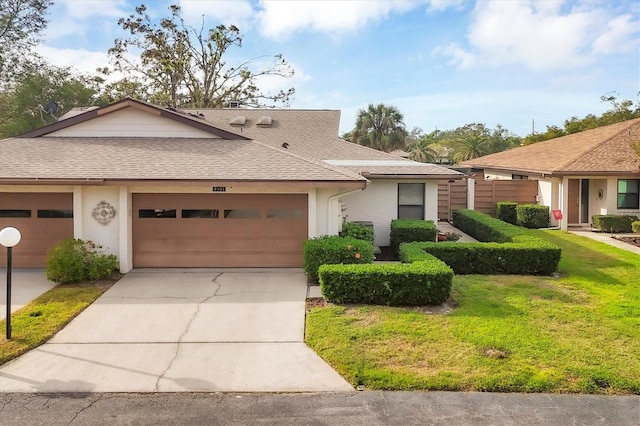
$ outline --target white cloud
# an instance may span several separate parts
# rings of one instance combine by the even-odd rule
[[[97,0],[84,0],[80,2],[73,0],[59,0],[55,2],[46,31],[46,38],[48,43],[71,35],[78,37],[92,36],[96,29],[95,24],[99,22],[99,18],[107,18],[106,21],[116,27],[118,18],[128,15],[126,1],[122,0],[103,1]]]
[[[351,32],[362,28],[369,24],[386,19],[393,13],[404,13],[420,5],[420,3],[408,0],[382,1],[355,1],[351,0],[337,1],[276,1],[260,0],[261,9],[257,15],[261,32],[266,36],[271,38],[282,39],[292,36],[295,32],[304,31],[331,33]]]
[[[78,49],[58,48],[42,45],[35,47],[36,54],[37,53],[46,59],[48,63],[60,67],[71,67],[79,72],[94,75],[98,74],[95,69],[104,67],[109,65],[109,60],[106,52],[91,51],[84,49]],[[108,81],[115,81],[121,78],[122,74],[116,72],[106,76],[101,76]]]
[[[630,15],[611,16],[611,12],[601,8],[596,4],[587,4],[571,5],[563,1],[524,1],[487,1],[477,2],[473,15],[473,20],[468,30],[468,49],[454,44],[438,48],[433,52],[451,57],[453,63],[461,68],[468,68],[472,65],[483,65],[495,67],[512,64],[521,64],[530,69],[543,71],[579,67],[594,61],[596,56],[630,50],[637,46],[638,22],[633,20]]]
[[[182,9],[185,20],[191,25],[196,27],[201,25],[203,16],[208,20],[215,20],[216,24],[221,23],[227,25],[235,25],[244,32],[245,27],[248,27],[252,21],[254,13],[251,3],[247,0],[219,0],[213,1],[191,0],[180,0],[179,3]]]
[[[593,43],[594,52],[600,54],[605,54],[619,52],[624,52],[637,51],[638,45],[637,36],[640,26],[640,22],[636,20],[634,21],[631,15],[628,14],[612,18],[607,24],[607,31],[599,35]]]
[[[458,10],[464,7],[464,0],[430,0],[427,10],[428,13],[435,13],[443,11],[447,9],[452,8]]]

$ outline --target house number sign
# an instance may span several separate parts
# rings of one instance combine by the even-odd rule
[[[212,186],[212,191],[215,192],[226,192],[226,187],[224,186],[214,186],[213,188]]]

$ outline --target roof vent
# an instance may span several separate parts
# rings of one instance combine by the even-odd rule
[[[232,100],[234,101],[228,101],[227,104],[228,108],[238,108],[241,106],[241,102],[236,100]]]
[[[261,116],[256,123],[257,126],[264,127],[271,127],[272,123],[272,117],[268,116]]]
[[[232,126],[244,126],[247,120],[245,116],[237,116],[228,123]]]
[[[286,142],[284,142],[281,146],[283,147],[281,148],[287,149],[289,148],[289,144]]]

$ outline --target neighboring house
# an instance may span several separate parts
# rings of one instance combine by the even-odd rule
[[[640,184],[640,118],[623,122],[537,143],[466,161],[460,164],[483,174],[486,179],[536,179],[539,183],[539,203],[561,211],[563,218],[557,222],[552,216],[552,223],[566,230],[568,226],[590,224],[592,215],[599,214],[640,214],[639,196]]]
[[[0,227],[15,226],[21,230],[24,239],[14,250],[15,266],[43,267],[47,249],[63,238],[75,237],[94,241],[110,253],[118,255],[122,273],[136,267],[297,267],[302,265],[302,242],[309,237],[338,233],[343,220],[374,222],[377,245],[389,245],[389,221],[401,216],[437,220],[437,189],[439,180],[461,178],[462,174],[439,166],[414,162],[341,140],[338,136],[340,111],[323,110],[228,109],[179,111],[128,99],[100,108],[75,109],[57,122],[20,136],[0,141]]]

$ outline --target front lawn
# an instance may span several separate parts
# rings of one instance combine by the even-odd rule
[[[455,275],[453,283],[452,298],[456,306],[450,314],[428,314],[417,308],[394,308],[375,306],[332,305],[311,308],[306,321],[306,342],[322,357],[350,382],[371,389],[399,389],[534,392],[567,392],[625,394],[640,394],[640,260],[640,256],[581,237],[558,231],[528,231],[561,247],[560,277]]]
[[[44,343],[107,290],[118,278],[92,283],[58,285],[32,301],[12,314],[11,320],[12,332],[12,339],[7,341],[5,337],[6,325],[6,320],[0,320],[0,365]]]

